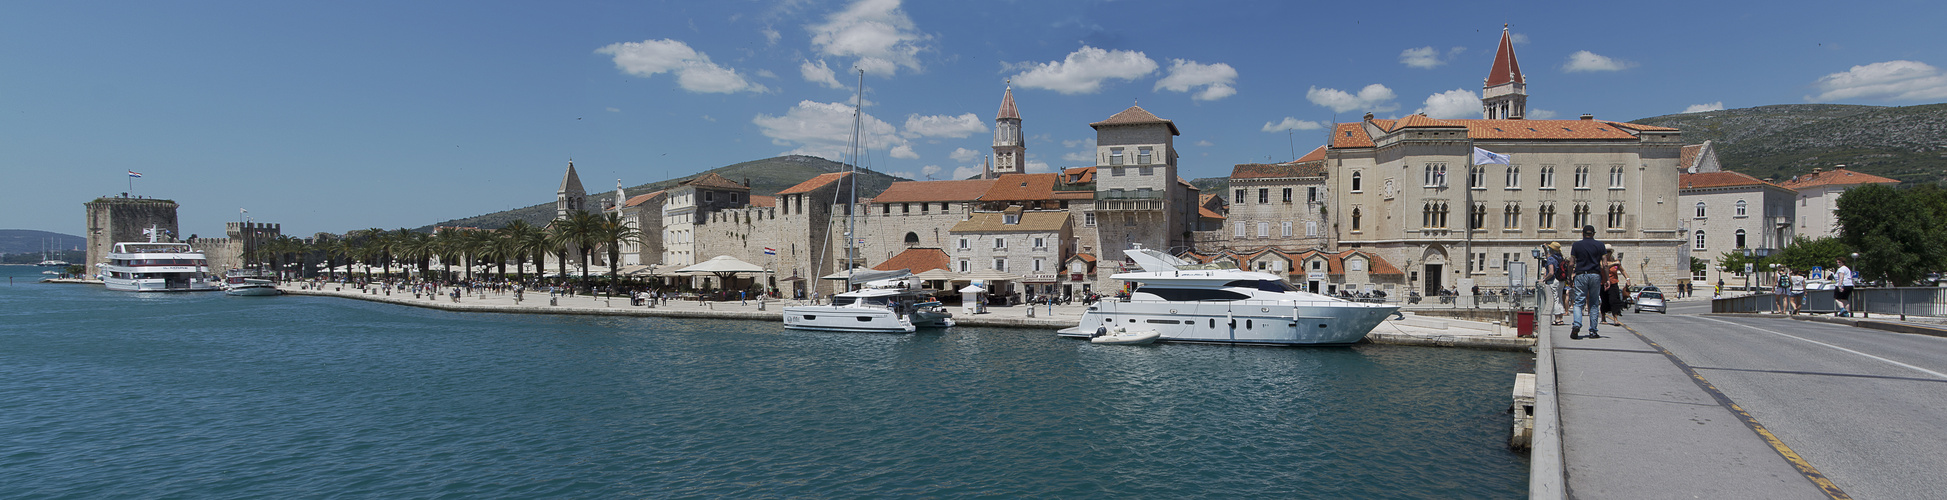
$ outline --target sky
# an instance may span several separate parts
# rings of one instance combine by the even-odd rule
[[[1175,124],[1183,178],[1226,177],[1234,164],[1291,160],[1323,143],[1326,124],[1423,112],[1437,118],[1478,118],[1478,98],[1505,22],[1528,82],[1529,118],[1628,120],[1677,113],[1793,103],[1908,105],[1947,102],[1947,45],[1936,38],[1947,2],[1634,2],[1230,2],[1045,0],[944,2],[763,0],[692,2],[353,2],[13,2],[0,21],[0,226],[84,235],[84,201],[124,193],[177,200],[182,233],[212,235],[240,217],[281,224],[285,234],[412,227],[551,201],[570,159],[590,192],[680,177],[734,163],[793,153],[840,159],[851,133],[851,105],[863,70],[868,168],[919,180],[965,178],[991,153],[993,121],[1010,80],[1022,119],[1030,172],[1091,165],[1095,123],[1135,104]]]

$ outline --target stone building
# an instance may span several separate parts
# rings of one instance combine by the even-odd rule
[[[1686,254],[1679,258],[1679,264],[1687,265],[1690,257],[1716,263],[1725,253],[1746,252],[1755,257],[1767,256],[1790,244],[1793,238],[1797,193],[1791,189],[1738,172],[1724,171],[1717,167],[1715,155],[1708,144],[1685,146],[1681,161],[1687,171],[1679,176],[1678,216],[1686,221],[1688,244],[1684,246]],[[1715,265],[1707,265],[1706,269],[1691,276],[1692,281],[1711,283],[1719,281],[1742,282],[1743,269],[1721,270]]]
[[[129,198],[126,194],[122,197],[106,197],[83,203],[86,209],[87,247],[85,263],[87,276],[95,276],[99,274],[98,264],[104,262],[116,242],[149,241],[149,229],[162,231],[157,241],[177,241],[178,229],[177,209],[180,205],[170,200],[143,198]]]
[[[991,179],[895,182],[878,195],[864,202],[868,207],[863,218],[862,255],[875,260],[889,259],[909,248],[946,248],[951,241],[950,230],[954,225],[967,219],[974,210],[974,204],[998,181]]]
[[[1442,288],[1495,287],[1508,285],[1512,269],[1525,272],[1527,282],[1538,269],[1529,253],[1549,241],[1573,242],[1585,224],[1598,227],[1597,239],[1615,245],[1625,265],[1640,282],[1669,284],[1688,276],[1687,266],[1678,266],[1684,240],[1677,214],[1678,159],[1682,143],[1677,129],[1598,120],[1587,114],[1576,120],[1523,120],[1526,85],[1504,30],[1500,54],[1484,89],[1505,89],[1483,101],[1485,119],[1440,120],[1417,114],[1393,121],[1366,116],[1361,122],[1336,124],[1325,157],[1329,189],[1338,197],[1337,210],[1329,215],[1340,247],[1365,250],[1392,262],[1403,263],[1408,285],[1428,295]],[[1474,148],[1511,156],[1509,164],[1474,165]]]
[[[1797,222],[1796,232],[1809,238],[1838,237],[1839,224],[1836,218],[1837,200],[1845,191],[1866,184],[1899,184],[1897,180],[1850,170],[1841,165],[1828,172],[1816,167],[1811,173],[1797,176],[1780,183],[1784,187],[1795,191],[1797,204],[1796,210]]]
[[[662,209],[667,199],[667,190],[661,190],[626,198],[619,209],[622,219],[640,232],[639,241],[635,243],[627,243],[623,245],[622,264],[626,266],[649,266],[663,264],[663,243],[666,232],[663,224]]]
[[[1195,189],[1178,177],[1178,156],[1172,140],[1181,133],[1172,121],[1160,118],[1138,106],[1133,106],[1102,121],[1089,124],[1097,131],[1097,150],[1095,170],[1094,224],[1103,257],[1125,262],[1122,251],[1137,244],[1154,249],[1188,249],[1198,218]]]
[[[846,219],[858,206],[846,200],[854,200],[852,183],[847,181],[852,174],[848,172],[822,174],[778,192],[776,196],[777,215],[772,233],[778,268],[775,273],[782,277],[779,284],[788,297],[804,296],[815,290],[828,295],[837,289],[834,285],[820,283],[820,277],[837,271],[848,260],[837,254],[845,251]]]
[[[1294,251],[1269,248],[1251,251],[1225,250],[1210,254],[1192,252],[1184,256],[1199,262],[1211,262],[1226,261],[1242,269],[1279,275],[1289,282],[1311,292],[1324,294],[1385,292],[1389,295],[1401,289],[1405,282],[1405,274],[1376,253],[1358,250],[1331,252],[1316,248]]]
[[[1331,246],[1333,240],[1325,218],[1331,204],[1324,165],[1326,148],[1321,146],[1298,160],[1279,164],[1241,164],[1234,166],[1228,182],[1233,194],[1225,220],[1230,230],[1217,233],[1227,238],[1216,243],[1239,252],[1274,248],[1288,252]]]
[[[697,232],[697,226],[711,220],[712,214],[718,211],[744,207],[749,204],[750,188],[714,173],[708,173],[685,181],[667,191],[666,200],[662,207],[663,251],[662,263],[672,266],[681,267],[692,265],[715,256],[701,253],[699,238],[709,236]]]

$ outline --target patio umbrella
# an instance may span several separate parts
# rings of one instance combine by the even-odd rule
[[[712,258],[703,262],[674,271],[683,274],[714,274],[726,283],[734,279],[734,274],[748,272],[762,272],[766,270],[761,266],[742,261],[730,256],[725,255]]]

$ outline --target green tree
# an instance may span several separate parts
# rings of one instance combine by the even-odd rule
[[[541,229],[521,220],[517,220],[498,230],[503,238],[507,240],[510,244],[520,280],[525,281],[524,267],[529,255],[533,256],[538,270],[543,262],[542,256],[545,252],[545,241],[546,233]]]
[[[1808,271],[1813,267],[1831,268],[1835,258],[1846,255],[1851,252],[1844,243],[1833,237],[1824,237],[1812,239],[1797,235],[1792,243],[1764,260],[1768,271],[1768,264],[1777,264],[1788,267],[1796,271]]]
[[[1859,256],[1853,267],[1867,281],[1886,281],[1896,286],[1903,286],[1914,282],[1947,263],[1947,226],[1947,221],[1936,216],[1930,192],[1903,191],[1882,184],[1867,184],[1847,191],[1839,197],[1834,214],[1840,226],[1839,240],[1850,248],[1857,249]]]
[[[606,247],[610,274],[610,283],[612,287],[617,282],[621,246],[626,243],[631,244],[640,243],[643,233],[637,228],[629,224],[616,213],[608,213],[603,216],[596,225],[596,238]]]
[[[1729,273],[1743,273],[1746,264],[1753,264],[1753,271],[1760,271],[1760,263],[1758,258],[1745,255],[1742,251],[1735,250],[1722,253],[1717,260],[1719,270]]]

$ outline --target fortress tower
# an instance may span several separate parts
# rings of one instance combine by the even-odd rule
[[[163,232],[157,241],[176,241],[178,234],[177,203],[169,200],[121,197],[117,198],[101,198],[85,203],[87,219],[87,236],[86,275],[93,276],[99,272],[98,266],[117,242],[147,241],[148,235],[143,232],[153,227]]]

